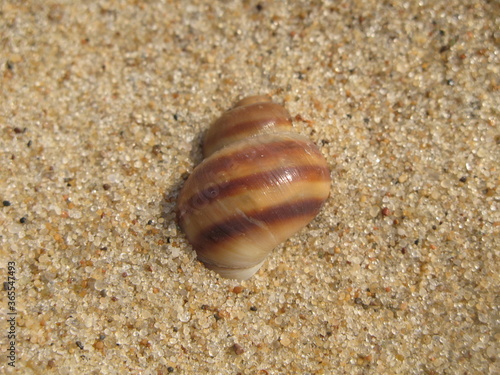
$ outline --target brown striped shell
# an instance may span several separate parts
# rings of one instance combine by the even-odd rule
[[[260,268],[271,250],[308,224],[318,213],[329,194],[330,184],[330,173],[325,159],[316,145],[304,136],[292,132],[292,120],[287,110],[264,96],[251,96],[240,101],[211,125],[204,140],[203,151],[205,159],[197,166],[182,188],[178,200],[178,220],[197,253],[198,258],[209,268],[228,278],[248,279]]]

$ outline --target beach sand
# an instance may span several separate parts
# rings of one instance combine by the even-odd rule
[[[498,125],[500,53],[499,2],[478,0],[394,1],[131,1],[59,2],[3,1],[0,10],[0,275],[5,290],[0,295],[0,373],[12,374],[499,374],[499,186],[500,134]],[[326,157],[333,181],[329,198],[315,221],[273,251],[258,274],[243,282],[223,279],[202,265],[176,222],[176,198],[184,181],[200,161],[203,130],[240,98],[265,93],[291,111],[296,131],[313,139]],[[6,359],[13,340],[14,358]],[[16,293],[10,301],[7,288]]]

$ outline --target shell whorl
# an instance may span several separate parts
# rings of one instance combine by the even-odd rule
[[[207,133],[204,142],[205,159],[196,167],[180,192],[178,203],[178,216],[180,224],[197,253],[199,259],[209,268],[228,278],[247,279],[257,272],[271,250],[310,222],[317,214],[329,194],[330,176],[326,161],[315,144],[303,136],[292,132],[291,118],[286,109],[262,96],[244,98],[213,123]]]
[[[230,144],[261,134],[276,133],[281,132],[292,131],[292,120],[290,115],[286,109],[280,105],[271,101],[269,97],[265,96],[252,96],[243,99],[236,103],[234,107],[226,112],[210,126],[205,136],[203,144],[203,156],[206,158],[216,151]]]

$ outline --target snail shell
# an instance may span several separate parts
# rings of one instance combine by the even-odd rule
[[[291,117],[286,109],[264,96],[252,96],[242,100],[213,123],[206,134],[203,145],[204,160],[197,166],[182,188],[178,200],[178,218],[181,226],[197,253],[198,258],[209,268],[226,278],[247,279],[259,270],[271,250],[305,226],[317,215],[328,196],[331,182],[329,170],[325,159],[316,145],[304,136],[292,132]]]

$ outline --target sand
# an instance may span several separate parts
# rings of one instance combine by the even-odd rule
[[[0,295],[0,374],[499,374],[499,186],[500,134],[498,126],[500,53],[499,2],[478,0],[394,1],[131,1],[58,1],[3,1],[0,8],[0,275],[5,289]],[[291,111],[296,131],[313,139],[327,159],[333,181],[329,198],[318,217],[297,234],[274,250],[257,275],[244,282],[223,279],[202,265],[176,222],[175,208],[180,186],[201,158],[200,138],[210,123],[239,99],[251,94],[267,94]],[[14,360],[7,359],[14,333]]]

